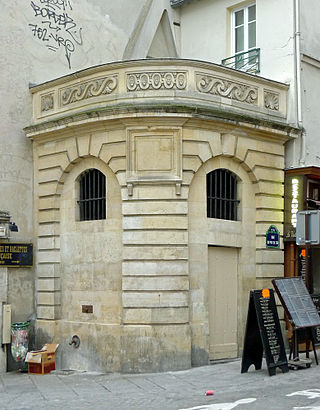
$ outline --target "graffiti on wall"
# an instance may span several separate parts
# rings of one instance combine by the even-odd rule
[[[56,52],[62,49],[66,58],[69,67],[71,70],[71,58],[77,47],[83,45],[82,34],[82,29],[72,17],[72,6],[70,0],[34,0],[30,3],[35,19],[35,21],[29,24],[29,25],[34,37],[41,41],[46,48],[52,52]]]

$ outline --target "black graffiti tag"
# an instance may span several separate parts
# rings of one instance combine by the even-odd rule
[[[71,5],[70,0],[40,0],[40,3],[44,5],[48,8],[52,7],[54,9],[59,8],[57,9],[65,10],[69,7],[71,11],[72,10],[72,6]]]
[[[82,30],[68,13],[72,8],[70,0],[38,0],[38,2],[35,0],[30,3],[36,19],[36,23],[30,23],[29,26],[33,34],[37,39],[42,41],[48,49],[55,52],[61,48],[64,49],[69,68],[71,69],[71,55],[76,49],[76,45],[80,46],[83,44],[82,35]]]

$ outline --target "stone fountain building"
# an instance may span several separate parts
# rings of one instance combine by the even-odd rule
[[[90,370],[135,372],[180,369],[208,363],[209,359],[237,357],[242,349],[249,290],[269,286],[271,278],[283,275],[283,252],[265,247],[265,232],[274,223],[283,234],[284,144],[297,135],[295,129],[287,125],[287,85],[205,62],[177,59],[146,59],[99,65],[32,87],[33,121],[24,131],[33,144],[34,184],[36,305],[37,313],[36,325],[38,341],[60,343],[59,364],[62,368]],[[68,345],[75,334],[80,338],[78,350]]]

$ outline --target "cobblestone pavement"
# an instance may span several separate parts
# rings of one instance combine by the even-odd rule
[[[0,374],[0,409],[72,409],[149,410],[184,409],[211,410],[246,409],[250,410],[281,409],[310,409],[320,410],[320,367],[313,364],[311,368],[285,373],[278,371],[275,376],[270,377],[265,367],[256,372],[253,367],[245,374],[240,373],[241,360],[236,360],[231,362],[195,368],[183,371],[147,374],[97,374],[84,372],[58,371],[49,375],[29,375],[25,373],[13,372]],[[214,394],[209,396],[205,394],[207,390],[214,390]]]

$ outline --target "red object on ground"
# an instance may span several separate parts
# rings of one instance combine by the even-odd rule
[[[212,390],[207,390],[206,393],[207,396],[215,394],[214,393],[214,391]]]

